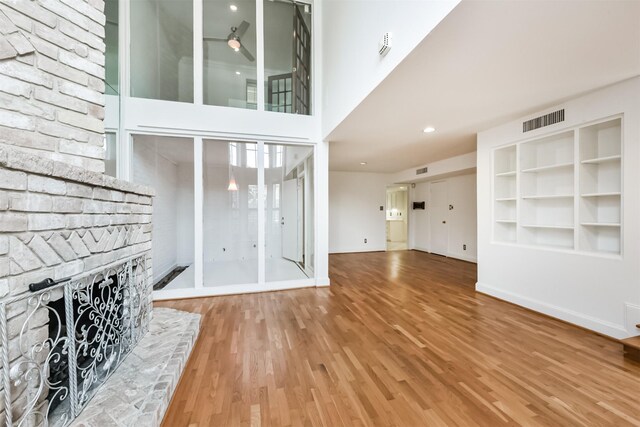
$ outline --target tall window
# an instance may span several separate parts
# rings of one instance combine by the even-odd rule
[[[307,4],[282,1],[264,0],[265,90],[265,110],[279,112],[309,115],[311,111],[311,6]]]
[[[193,0],[131,0],[131,50],[130,54],[131,70],[131,96],[172,101],[193,102]]]
[[[246,167],[251,168],[257,168],[257,145],[253,144],[249,145],[246,145]]]
[[[119,21],[118,16],[118,0],[105,0],[105,14],[106,18],[105,27],[105,95],[119,95],[118,57],[119,53],[118,44]]]
[[[257,78],[256,51],[257,46],[256,37],[256,0],[234,0],[229,2],[217,0],[204,0],[203,7],[203,98],[204,104],[252,109],[257,109],[257,98],[256,83]]]
[[[110,176],[117,177],[117,136],[115,132],[106,132],[104,140],[105,146],[105,157],[104,161],[105,165],[105,174]]]
[[[229,159],[230,165],[235,166],[239,166],[239,159],[238,144],[236,143],[229,143]]]

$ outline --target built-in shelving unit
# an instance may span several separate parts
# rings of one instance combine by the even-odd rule
[[[495,151],[494,160],[494,197],[495,239],[500,241],[511,242],[516,242],[517,208],[517,145],[512,145]]]
[[[617,254],[621,253],[622,161],[622,120],[618,118],[583,127],[579,131],[579,146],[580,160],[579,183],[580,194],[579,207],[579,246],[582,251],[613,253]]]
[[[615,118],[588,125],[565,130],[552,135],[495,149],[493,186],[494,208],[494,241],[531,245],[542,248],[556,248],[608,254],[621,254],[622,204],[622,118]]]

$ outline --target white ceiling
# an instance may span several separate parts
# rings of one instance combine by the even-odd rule
[[[330,144],[330,169],[342,171],[395,172],[454,156],[475,151],[477,132],[550,106],[572,97],[640,74],[640,1],[462,1],[416,48],[328,137]],[[427,135],[421,131],[427,126],[436,127],[436,132]]]

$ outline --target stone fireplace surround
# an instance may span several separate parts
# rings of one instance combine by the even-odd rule
[[[22,356],[26,338],[30,345],[45,341],[49,334],[49,311],[45,310],[35,313],[29,311],[30,284],[50,277],[54,279],[88,277],[108,266],[126,265],[136,259],[138,283],[145,283],[139,294],[141,308],[149,311],[142,321],[142,329],[148,327],[151,304],[151,226],[153,189],[119,180],[102,174],[37,156],[8,147],[0,147],[0,301],[16,301],[6,306],[6,331],[9,365],[13,369]],[[27,401],[28,381],[12,386],[9,394],[1,385],[0,424],[5,424],[7,417],[7,403],[11,405],[13,423],[17,426]],[[42,425],[42,421],[24,425]],[[5,375],[4,365],[0,372]],[[61,289],[57,299],[63,295]]]

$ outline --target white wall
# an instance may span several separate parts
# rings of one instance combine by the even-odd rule
[[[492,242],[492,203],[491,180],[492,149],[497,146],[524,139],[522,132],[522,120],[517,120],[478,134],[478,263],[478,290],[617,338],[639,334],[633,325],[640,322],[640,212],[640,103],[640,77],[591,93],[558,106],[565,109],[565,122],[529,133],[533,137],[618,114],[623,113],[623,231],[622,256],[606,256],[559,250],[545,250],[539,248]],[[534,112],[526,118],[536,117]]]
[[[386,206],[386,187],[393,184],[394,175],[379,173],[339,172],[335,171],[329,174],[329,253],[380,251],[386,250],[386,212],[378,210],[380,206]],[[448,256],[471,261],[476,261],[477,232],[476,223],[476,174],[468,174],[444,178],[448,182],[449,201],[454,207],[447,220],[450,225]],[[429,214],[430,198],[429,190],[431,182],[421,182],[409,191],[409,227],[408,244],[411,248],[430,252]],[[426,201],[427,210],[412,210],[412,201]],[[369,243],[364,243],[365,237]],[[466,243],[467,249],[462,249]]]
[[[332,90],[323,92],[322,108],[323,120],[322,127],[324,136],[328,135],[406,56],[459,2],[459,0],[438,1],[390,0],[326,0],[322,2],[323,46],[323,57],[332,59],[324,62],[322,70],[324,84]],[[385,58],[378,55],[378,42],[385,32],[393,32],[393,46]]]
[[[386,251],[386,218],[384,210],[380,210],[380,206],[386,206],[386,188],[390,181],[390,174],[384,174],[345,172],[329,172],[329,253],[379,251]],[[366,237],[367,243],[363,243]]]
[[[180,266],[186,266],[194,263],[194,241],[193,237],[194,231],[194,170],[193,163],[182,162],[177,164],[178,183],[178,189],[175,201],[177,228],[177,250],[176,263]]]
[[[154,199],[154,214],[152,236],[152,253],[154,266],[153,277],[154,282],[160,279],[176,266],[177,254],[177,216],[175,205],[178,177],[177,166],[165,158],[156,154],[153,148],[141,145],[134,145],[134,182],[152,186],[156,189],[156,195]]]
[[[153,187],[157,191],[154,200],[154,215],[152,235],[152,253],[154,266],[153,277],[155,283],[179,265],[190,265],[193,261],[194,236],[193,221],[194,217],[193,202],[193,164],[173,161],[169,156],[159,154],[156,143],[152,143],[149,139],[142,137],[146,143],[134,141],[133,172],[133,181]],[[163,144],[162,138],[158,138],[158,144]]]
[[[476,174],[468,174],[436,180],[437,182],[446,181],[447,185],[448,203],[455,208],[449,211],[446,219],[449,232],[447,256],[475,262],[477,258],[476,193]],[[410,208],[413,202],[426,201],[426,210],[411,210],[410,217],[410,248],[430,252],[430,208],[431,204],[430,189],[431,181],[418,183],[412,190]]]

